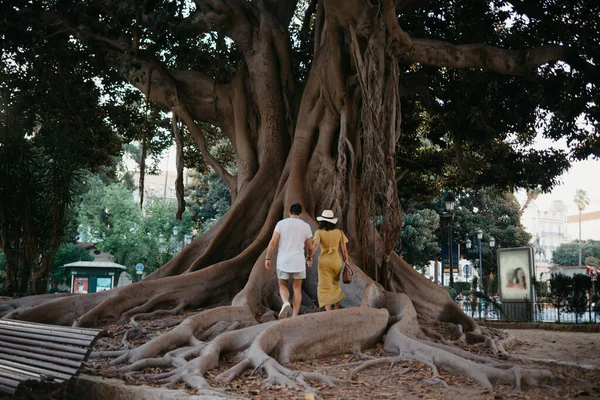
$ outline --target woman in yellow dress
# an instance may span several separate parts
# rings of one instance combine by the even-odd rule
[[[320,223],[319,228],[315,233],[313,240],[313,255],[320,244],[321,248],[321,252],[318,259],[318,297],[319,307],[324,307],[328,312],[333,304],[335,309],[339,309],[339,303],[346,298],[340,286],[340,273],[343,265],[339,253],[340,247],[345,265],[348,261],[348,254],[346,246],[348,240],[344,233],[339,229],[334,228],[338,220],[334,215],[332,210],[324,210],[321,216],[316,218]]]

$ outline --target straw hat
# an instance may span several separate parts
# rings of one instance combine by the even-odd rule
[[[337,224],[338,218],[334,218],[334,214],[332,210],[324,210],[321,215],[321,216],[316,217],[317,221],[325,221],[329,222],[333,224]]]

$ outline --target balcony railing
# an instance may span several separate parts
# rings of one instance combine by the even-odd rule
[[[565,235],[565,233],[563,232],[557,232],[545,231],[541,231],[540,234],[540,236],[545,236],[545,237],[549,236],[553,236],[564,237]]]

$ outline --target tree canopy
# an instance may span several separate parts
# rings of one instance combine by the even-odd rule
[[[552,263],[561,266],[574,266],[579,265],[579,241],[575,241],[561,244],[552,254]],[[584,261],[587,257],[600,258],[600,241],[591,240],[581,241],[582,256]]]

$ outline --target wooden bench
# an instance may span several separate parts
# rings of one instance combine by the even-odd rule
[[[0,393],[13,394],[21,383],[28,380],[34,380],[60,383],[68,380],[77,375],[82,365],[88,358],[94,343],[104,332],[95,329],[75,328],[4,319],[0,319]]]

